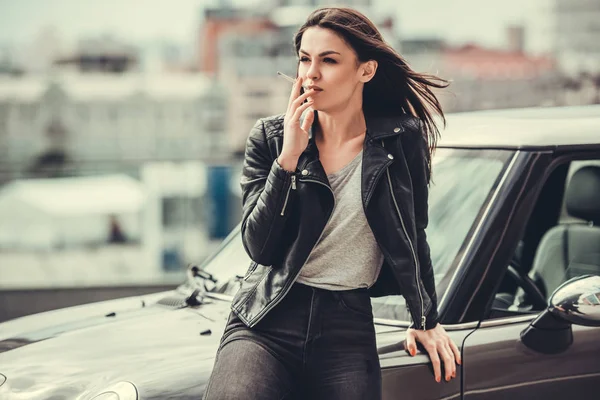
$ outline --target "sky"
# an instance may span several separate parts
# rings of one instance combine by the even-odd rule
[[[203,5],[215,4],[216,0],[0,0],[0,44],[17,44],[29,42],[46,26],[58,27],[62,40],[69,43],[81,37],[91,37],[107,33],[132,41],[142,41],[164,39],[191,46],[196,39],[197,29]],[[397,17],[398,30],[401,35],[412,38],[420,36],[439,37],[456,44],[471,42],[476,42],[492,47],[502,47],[505,42],[505,26],[512,23],[525,24],[527,28],[527,49],[535,53],[549,51],[551,44],[551,17],[550,10],[551,0],[504,0],[497,2],[474,0],[373,0],[377,10],[389,12]],[[251,5],[262,0],[230,0],[234,5]]]

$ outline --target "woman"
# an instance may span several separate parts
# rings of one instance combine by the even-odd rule
[[[435,379],[440,382],[443,370],[446,381],[455,376],[456,362],[460,362],[460,352],[439,323],[432,265],[424,230],[427,224],[427,201],[431,153],[439,135],[430,108],[443,117],[441,107],[430,88],[446,87],[445,81],[413,72],[398,54],[385,43],[373,23],[357,11],[346,8],[325,8],[313,11],[294,39],[299,60],[297,80],[293,87],[286,114],[259,120],[248,137],[242,176],[243,202],[242,236],[245,248],[253,261],[236,295],[204,399],[376,399],[381,397],[381,375],[376,346],[370,297],[403,294],[414,322],[406,337],[406,349],[414,357],[418,341],[426,348],[434,365]]]

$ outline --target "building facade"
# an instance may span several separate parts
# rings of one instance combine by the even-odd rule
[[[555,54],[562,71],[573,78],[583,74],[600,75],[600,0],[554,0],[555,38]]]
[[[0,77],[0,150],[2,169],[20,173],[28,170],[50,155],[61,155],[73,163],[101,168],[107,164],[137,164],[149,160],[186,160],[211,159],[227,152],[227,139],[225,135],[226,94],[216,81],[200,74],[190,75],[149,75],[133,73],[123,74],[68,74],[49,77],[26,75],[19,77]]]

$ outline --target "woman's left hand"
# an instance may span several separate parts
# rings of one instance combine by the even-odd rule
[[[406,341],[406,346],[407,350],[411,356],[416,355],[417,348],[416,341],[420,342],[427,351],[432,362],[436,381],[441,382],[441,359],[444,363],[445,380],[448,381],[452,378],[456,377],[456,363],[461,364],[461,358],[459,349],[449,336],[442,326],[439,324],[434,328],[426,330],[417,330],[410,328],[407,330]]]

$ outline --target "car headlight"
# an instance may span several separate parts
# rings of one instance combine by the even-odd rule
[[[133,383],[126,381],[122,381],[110,386],[105,389],[99,394],[92,398],[92,400],[138,400],[138,396],[137,389]]]

